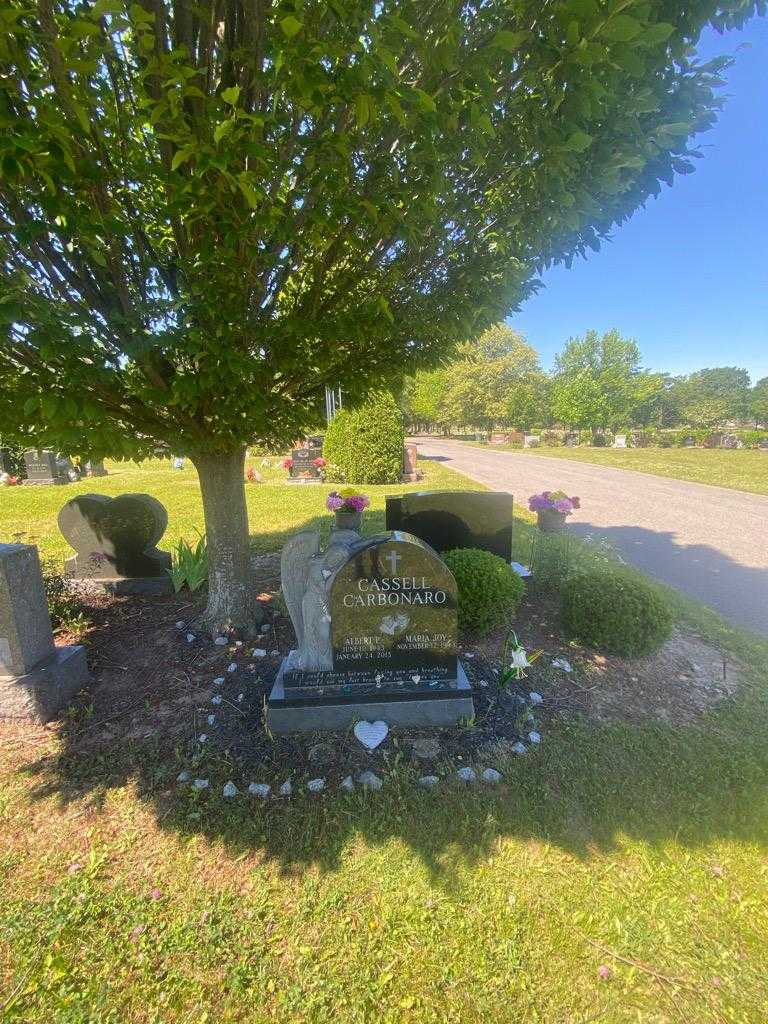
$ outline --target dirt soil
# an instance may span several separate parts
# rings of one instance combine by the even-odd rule
[[[556,603],[530,589],[516,619],[520,641],[529,652],[543,651],[525,677],[503,692],[496,685],[504,636],[501,631],[481,640],[466,638],[462,652],[466,669],[475,691],[475,721],[438,733],[393,731],[376,751],[366,752],[350,733],[273,738],[264,727],[265,702],[282,659],[295,642],[292,627],[276,599],[280,558],[264,555],[258,579],[267,620],[261,640],[220,646],[197,634],[194,623],[205,601],[202,595],[115,598],[93,593],[83,596],[92,625],[84,638],[94,679],[93,687],[61,721],[49,727],[61,733],[64,757],[71,762],[106,756],[116,748],[150,745],[164,759],[202,775],[223,765],[239,786],[255,780],[279,784],[287,777],[340,779],[365,768],[383,768],[395,757],[407,756],[427,775],[440,761],[473,762],[487,768],[508,754],[513,742],[528,742],[531,729],[543,735],[553,716],[582,715],[597,722],[659,720],[673,724],[691,723],[719,702],[734,695],[739,681],[739,667],[702,639],[677,633],[656,656],[632,662],[599,655],[568,642],[560,632]],[[569,672],[551,665],[554,659],[565,658],[573,670]],[[543,697],[541,704],[530,701],[531,690]],[[17,725],[14,729],[29,732],[41,727]],[[63,634],[58,642],[73,642]]]

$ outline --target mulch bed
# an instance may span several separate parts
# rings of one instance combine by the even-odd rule
[[[739,669],[699,638],[678,634],[654,657],[632,662],[601,656],[569,643],[560,632],[556,603],[530,586],[516,620],[519,639],[529,652],[545,652],[524,678],[502,693],[496,683],[504,637],[502,630],[481,640],[466,639],[463,662],[474,688],[475,720],[451,729],[418,733],[393,729],[381,747],[367,752],[350,733],[272,737],[264,727],[264,706],[282,659],[295,642],[291,624],[275,600],[280,559],[267,555],[260,562],[259,584],[267,621],[261,640],[220,646],[197,634],[194,623],[204,604],[203,595],[113,598],[96,591],[82,595],[92,624],[85,639],[94,680],[93,692],[83,695],[79,706],[53,727],[61,732],[64,760],[71,767],[124,750],[148,748],[175,772],[186,767],[196,776],[225,773],[241,787],[253,781],[280,785],[281,780],[325,777],[329,785],[362,769],[384,770],[397,755],[412,759],[420,774],[433,774],[439,762],[494,767],[510,754],[512,745],[536,730],[547,743],[547,726],[553,717],[579,714],[598,723],[621,720],[638,723],[652,719],[678,724],[689,723],[720,701],[735,694]],[[565,657],[574,671],[552,668],[552,659]],[[544,702],[531,704],[529,692],[541,693]]]

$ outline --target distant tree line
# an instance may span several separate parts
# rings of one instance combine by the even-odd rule
[[[601,336],[595,330],[568,340],[556,359],[552,373],[542,371],[538,355],[518,332],[500,322],[459,348],[454,360],[435,370],[418,372],[406,380],[400,404],[410,428],[430,431],[515,429],[529,431],[557,426],[598,432],[637,428],[718,428],[730,423],[768,427],[768,376],[752,385],[747,370],[730,366],[701,369],[683,377],[643,369],[638,344],[612,329]]]

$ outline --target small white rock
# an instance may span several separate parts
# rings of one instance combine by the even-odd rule
[[[182,630],[184,629],[186,624],[182,621],[180,620],[175,623],[177,629]]]
[[[563,658],[555,658],[551,663],[553,667],[561,670],[567,673],[572,672],[572,667],[570,663],[567,659]]]
[[[223,699],[221,695],[217,694],[212,697],[211,702],[212,704],[217,706],[221,704]]]
[[[275,649],[271,651],[270,652],[270,656],[276,657],[280,654],[279,650]]]
[[[233,673],[238,670],[237,669],[238,667],[237,663],[232,663],[228,664],[227,671],[229,673]]]
[[[528,734],[528,738],[531,743],[535,744],[539,744],[541,741],[541,735],[536,731],[530,731]]]
[[[248,788],[248,792],[252,795],[264,800],[268,799],[271,792],[271,786],[263,783],[251,783]],[[282,792],[282,786],[281,788],[281,794]]]
[[[342,780],[340,784],[340,788],[345,791],[349,792],[353,791],[354,787],[354,782],[352,776],[348,775]]]
[[[217,686],[219,686],[223,685],[225,681],[225,677],[218,677],[213,680],[213,684]]]
[[[427,775],[419,778],[417,784],[425,788],[432,788],[438,785],[439,781],[439,777],[434,775]]]
[[[215,714],[209,714],[207,717],[207,724],[212,727],[215,723],[216,718]]]
[[[317,778],[316,779],[310,780],[307,784],[307,788],[310,792],[314,793],[322,791],[325,787],[325,778]]]
[[[475,657],[475,653],[465,652],[463,656],[468,659],[472,659]]]
[[[222,794],[224,798],[232,798],[238,795],[238,790],[233,782],[229,781],[223,786]]]
[[[280,787],[278,792],[280,796],[288,797],[292,795],[293,789],[292,784],[290,780],[286,780]]]
[[[527,751],[526,745],[519,741],[518,741],[512,745],[511,749],[514,753],[519,754],[525,754]]]
[[[497,784],[501,781],[502,777],[501,773],[492,768],[485,768],[482,773],[482,778],[484,782],[493,785]]]
[[[243,693],[239,693],[237,699],[238,703],[240,703],[242,702],[244,698],[244,694]]]
[[[481,688],[485,688],[489,685],[487,681],[485,680],[480,680],[479,679],[478,684]]]
[[[243,642],[239,640],[236,640],[234,646],[237,648],[239,648],[243,646]]]
[[[196,778],[192,783],[192,788],[199,790],[203,790],[209,788],[209,779]]]
[[[185,770],[179,773],[176,779],[177,783],[186,783],[190,781],[191,777],[190,773]]]
[[[540,693],[534,691],[529,693],[529,699],[530,703],[535,704],[542,704],[544,699]]]
[[[226,646],[228,643],[228,638],[224,636],[215,637],[214,644],[218,646]]]
[[[458,769],[457,776],[462,782],[471,783],[475,781],[477,777],[475,770],[471,767],[468,766]]]
[[[186,634],[186,639],[189,643],[193,642],[196,638],[195,634],[189,633]]]
[[[260,627],[260,633],[264,634],[269,633],[271,627],[269,624],[265,624]]]
[[[381,789],[383,785],[383,781],[372,771],[364,771],[358,775],[357,781],[366,789],[377,791]]]
[[[266,656],[267,652],[265,649],[259,648],[254,648],[252,652],[252,656],[256,658],[262,658]]]
[[[203,733],[198,736],[198,741],[202,744],[206,743],[208,738],[207,734]]]

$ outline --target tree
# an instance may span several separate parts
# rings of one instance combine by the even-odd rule
[[[526,431],[540,425],[549,425],[551,418],[551,379],[541,371],[525,373],[517,380],[509,390],[505,407],[505,420],[509,426]]]
[[[759,425],[764,426],[768,425],[768,376],[758,381],[751,390],[749,401],[750,414]]]
[[[623,338],[615,328],[601,336],[591,329],[583,338],[569,338],[563,351],[555,357],[556,378],[553,387],[553,412],[561,421],[573,426],[615,429],[629,424],[637,408],[662,388],[660,376],[641,370],[639,348],[634,340]]]
[[[459,346],[458,353],[460,357],[477,362],[485,362],[506,359],[508,364],[518,375],[527,372],[535,372],[539,366],[538,354],[525,340],[522,334],[503,322],[499,322],[492,325],[477,337]]]
[[[286,443],[315,418],[326,385],[341,385],[352,402],[375,386],[397,387],[403,372],[436,363],[449,347],[499,319],[528,294],[541,267],[591,250],[665,182],[691,169],[688,137],[712,124],[716,115],[715,87],[726,60],[699,65],[689,51],[705,24],[738,25],[755,11],[753,0],[604,6],[572,0],[527,5],[497,0],[478,5],[425,4],[410,0],[253,0],[248,4],[182,0],[6,0],[2,10],[0,101],[0,275],[0,429],[31,443],[126,457],[147,454],[159,443],[190,456],[200,476],[211,564],[207,623],[213,631],[254,628],[256,591],[249,584],[248,530],[242,464],[247,443]]]
[[[748,414],[750,381],[747,370],[734,367],[717,367],[699,370],[691,374],[676,386],[676,395],[685,421],[695,426],[710,428],[720,426],[730,420],[740,420]]]
[[[405,418],[412,427],[430,429],[437,425],[442,425],[444,421],[442,404],[447,384],[447,373],[444,368],[432,370],[423,370],[406,379],[401,397],[401,406]]]

